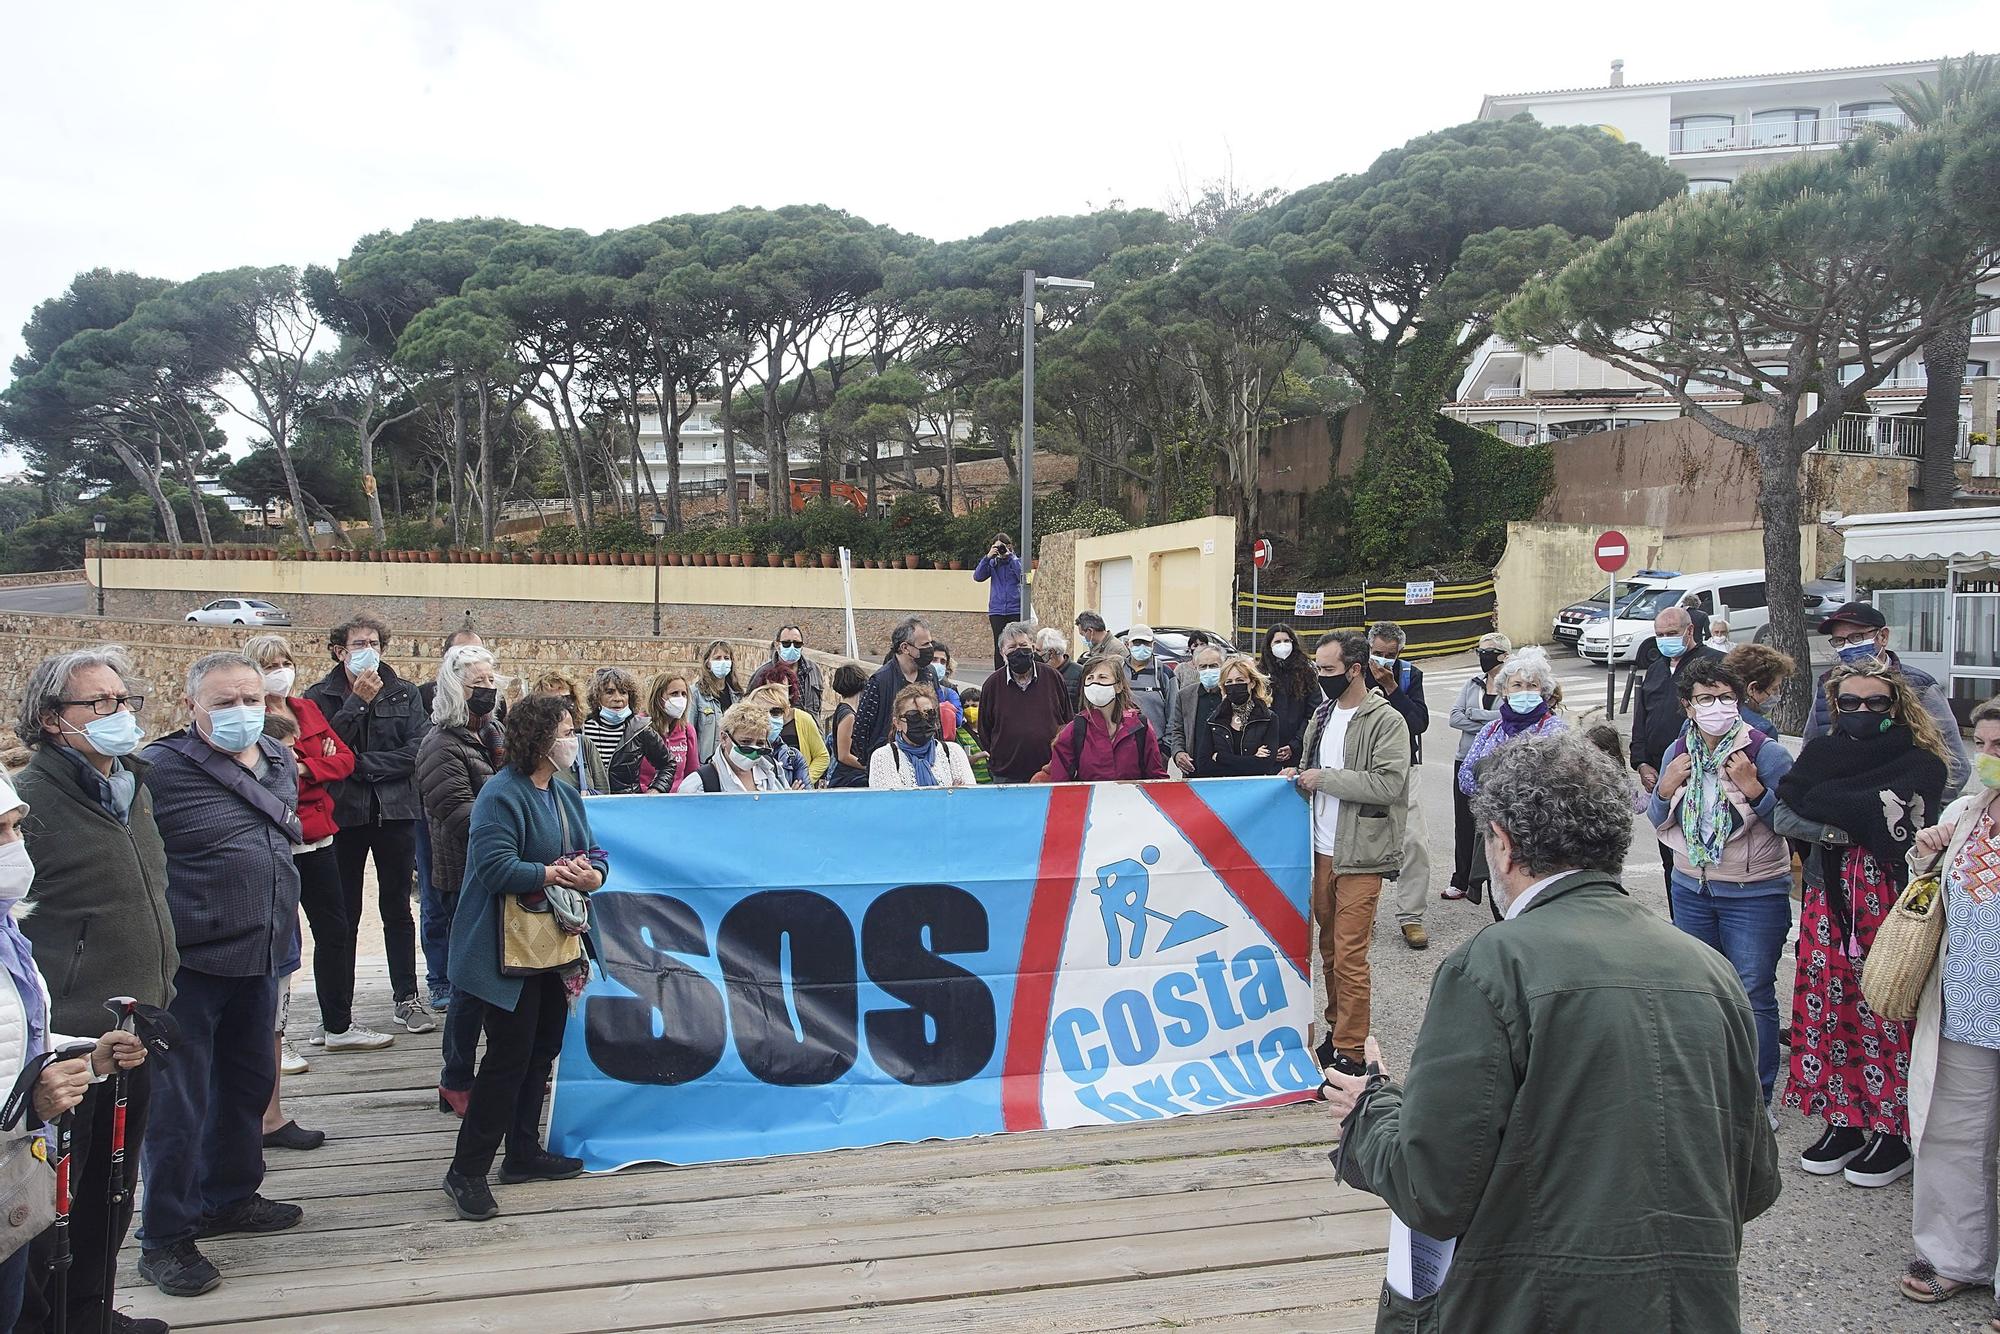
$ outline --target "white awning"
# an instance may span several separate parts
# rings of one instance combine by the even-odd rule
[[[1980,562],[2000,560],[2000,506],[1847,516],[1834,524],[1843,533],[1846,559],[1857,562],[1917,561]]]

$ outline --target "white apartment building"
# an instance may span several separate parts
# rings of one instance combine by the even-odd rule
[[[1526,111],[1544,124],[1595,124],[1609,133],[1661,155],[1688,178],[1690,192],[1726,189],[1741,174],[1794,153],[1826,150],[1849,139],[1863,126],[1902,121],[1889,89],[1936,79],[1938,60],[1821,70],[1637,84],[1623,82],[1623,61],[1612,61],[1610,82],[1601,87],[1486,96],[1478,118],[1502,120]],[[1680,408],[1651,386],[1569,348],[1531,355],[1495,337],[1476,351],[1447,414],[1524,443],[1608,430],[1636,421],[1678,417]],[[1869,409],[1882,417],[1917,411],[1926,385],[1921,358],[1912,356],[1869,396]],[[1976,378],[2000,373],[2000,314],[1990,313],[1976,321],[1967,374]],[[1898,434],[1892,425],[1859,424],[1870,443],[1891,443]]]
[[[696,402],[680,429],[680,487],[683,495],[720,493],[726,483],[720,399]],[[665,431],[656,401],[641,401],[639,440],[641,456],[656,491],[665,491],[669,483]],[[761,417],[739,418],[734,425],[738,485],[742,488],[763,488],[768,471],[762,448]],[[808,415],[791,421],[787,443],[787,470],[810,470],[818,459],[818,431],[815,419]],[[921,416],[913,420],[918,451],[943,443],[940,425]],[[962,414],[950,423],[954,443],[964,443],[971,435],[970,414]],[[881,444],[877,455],[884,463],[902,458],[903,444],[892,441]]]

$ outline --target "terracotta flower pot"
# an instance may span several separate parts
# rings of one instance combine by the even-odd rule
[[[765,555],[765,564],[769,567],[778,567],[782,560],[777,552],[767,552]]]
[[[954,558],[949,560],[948,565],[949,569],[955,571],[962,571],[965,565],[961,559]]]
[[[914,570],[918,568],[918,558],[914,553],[906,554],[903,558],[903,568],[910,570]]]

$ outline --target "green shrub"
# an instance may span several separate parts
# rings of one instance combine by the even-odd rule
[[[572,523],[544,526],[535,544],[538,550],[545,553],[573,553],[583,549],[581,533]]]

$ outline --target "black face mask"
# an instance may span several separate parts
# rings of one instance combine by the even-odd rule
[[[938,721],[936,715],[914,710],[905,714],[903,718],[906,739],[912,745],[921,746],[929,743],[936,734]]]
[[[1230,682],[1223,687],[1224,693],[1229,703],[1236,706],[1244,705],[1248,700],[1250,695],[1250,688],[1247,682]]]
[[[935,646],[926,646],[917,650],[916,664],[921,669],[928,669],[935,655]]]
[[[1345,692],[1348,684],[1348,677],[1343,674],[1334,676],[1320,675],[1315,678],[1323,696],[1329,700],[1335,699]]]
[[[1506,654],[1498,650],[1480,650],[1478,654],[1478,661],[1482,672],[1490,674],[1505,658]]]
[[[1032,650],[1025,648],[1017,648],[1006,653],[1006,662],[1011,672],[1018,676],[1027,675],[1036,663],[1036,656]]]
[[[1841,713],[1836,716],[1836,726],[1848,737],[1859,740],[1875,737],[1888,730],[1893,725],[1890,717],[1863,712]]]
[[[497,703],[497,687],[475,687],[467,695],[468,714],[475,716],[486,716],[493,712]]]

